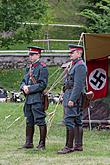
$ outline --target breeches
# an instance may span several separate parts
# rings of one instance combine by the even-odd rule
[[[25,103],[23,110],[24,111],[24,115],[26,118],[26,124],[30,126],[34,126],[35,124],[39,126],[45,125],[46,124],[45,119],[46,115],[44,109],[43,111],[43,107],[41,103],[27,104]]]
[[[79,107],[70,107],[66,106],[65,108],[64,106],[64,122],[66,126],[66,127],[71,128],[73,128],[77,126],[82,126],[82,111],[80,111]]]

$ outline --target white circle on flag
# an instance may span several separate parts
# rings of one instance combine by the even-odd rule
[[[107,78],[106,71],[105,70],[101,68],[98,68],[94,70],[90,73],[89,78],[89,83],[91,87],[95,90],[99,90],[103,89],[106,83]]]

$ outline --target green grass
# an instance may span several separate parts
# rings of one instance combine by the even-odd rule
[[[60,125],[59,123],[61,122],[63,115],[63,110],[61,105],[58,106],[54,119],[48,133],[48,136],[46,146],[46,150],[44,151],[40,151],[38,152],[33,149],[28,150],[24,149],[17,149],[24,143],[25,139],[25,119],[24,119],[22,110],[23,104],[9,103],[1,103],[0,106],[0,142],[1,140],[0,147],[0,165],[54,165],[106,165],[110,165],[110,132],[105,130],[101,131],[94,130],[90,131],[88,129],[84,129],[84,151],[82,152],[76,152],[65,155],[57,155],[57,151],[63,147],[65,143],[65,127]],[[36,128],[34,138],[34,145],[36,146],[38,142],[39,138],[39,134],[37,126]],[[49,110],[46,112],[48,113],[54,110],[55,109],[55,105],[50,105]],[[19,116],[20,118],[19,120],[15,122],[15,121]],[[47,114],[47,119],[46,118],[47,122],[49,118]],[[49,129],[49,125],[48,123],[48,127]]]

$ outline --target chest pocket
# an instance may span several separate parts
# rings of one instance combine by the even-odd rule
[[[37,81],[40,75],[40,69],[38,68],[37,70],[36,67],[33,71],[33,76],[34,76]]]
[[[36,68],[32,68],[32,75],[33,77],[36,81],[37,82],[39,78],[40,70],[39,68],[35,67]],[[30,80],[30,84],[33,84],[33,82],[34,81]]]
[[[74,70],[73,69],[71,70],[70,71],[67,76],[67,81],[69,85],[73,85],[74,81]]]

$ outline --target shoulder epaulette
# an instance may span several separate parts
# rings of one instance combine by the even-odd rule
[[[79,62],[78,60],[78,64],[82,64],[83,62],[81,59]]]
[[[40,63],[44,68],[46,65],[44,62],[40,62]]]

